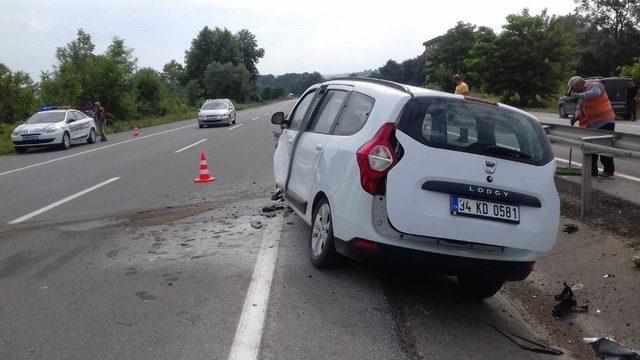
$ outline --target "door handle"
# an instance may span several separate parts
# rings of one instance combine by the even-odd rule
[[[322,144],[318,144],[314,147],[318,150],[322,150],[323,149],[323,145]]]

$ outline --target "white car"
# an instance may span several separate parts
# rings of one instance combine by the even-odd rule
[[[236,123],[237,114],[233,103],[228,99],[207,99],[198,112],[198,123],[200,128],[211,125],[217,125],[222,124],[228,126]]]
[[[457,276],[462,293],[468,297],[486,298],[496,293],[506,281],[520,281],[528,276],[539,254],[552,248],[559,223],[559,198],[554,182],[555,160],[545,133],[534,117],[516,108],[475,98],[448,94],[376,79],[348,78],[333,80],[310,87],[299,99],[288,118],[281,112],[273,114],[272,123],[283,126],[274,157],[275,180],[295,212],[311,226],[309,255],[314,265],[324,267],[334,264],[340,254],[359,259],[391,261],[400,264],[414,264],[446,274]]]
[[[55,106],[53,107],[46,107],[41,111],[34,114],[22,124],[15,128],[11,135],[11,140],[15,149],[19,153],[24,153],[27,149],[32,147],[57,146],[65,150],[69,148],[72,143],[86,142],[90,144],[96,142],[96,126],[93,118],[86,116],[83,112],[65,107]]]

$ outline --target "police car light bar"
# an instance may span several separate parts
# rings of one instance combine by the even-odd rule
[[[68,106],[44,106],[41,111],[56,110],[66,110],[71,108]]]

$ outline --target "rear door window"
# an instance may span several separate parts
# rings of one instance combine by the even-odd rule
[[[344,102],[348,95],[348,91],[338,90],[328,90],[321,103],[319,110],[314,119],[312,124],[309,129],[309,131],[323,134],[328,134],[330,133],[335,120],[343,106]]]
[[[535,120],[523,114],[494,105],[460,99],[440,98],[423,98],[411,99],[405,107],[398,124],[398,129],[424,145],[432,147],[489,156],[536,165],[545,165],[553,159],[551,148],[545,133]]]
[[[340,116],[336,125],[334,132],[335,135],[351,135],[357,133],[365,124],[374,106],[374,99],[366,95],[356,92],[352,92],[349,98],[344,110]]]

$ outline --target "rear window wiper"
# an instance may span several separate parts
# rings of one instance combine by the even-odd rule
[[[530,159],[533,157],[530,155],[522,152],[518,150],[513,149],[499,146],[488,146],[483,149],[483,153],[490,154],[503,155],[512,156],[524,159]]]

